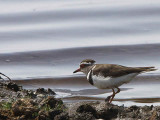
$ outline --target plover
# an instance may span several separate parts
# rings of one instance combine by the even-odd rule
[[[100,89],[112,89],[113,93],[113,94],[109,96],[104,100],[106,101],[110,103],[111,103],[116,94],[120,92],[120,90],[119,86],[121,86],[121,85],[129,82],[136,76],[141,73],[146,72],[157,70],[153,67],[128,67],[120,65],[114,64],[95,64],[95,61],[91,59],[84,59],[80,64],[80,68],[74,71],[73,73],[79,72],[83,72],[87,77],[87,79],[91,85],[92,85]],[[114,90],[117,89],[117,91]]]

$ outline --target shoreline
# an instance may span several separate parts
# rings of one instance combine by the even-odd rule
[[[23,86],[23,88],[30,90],[35,90],[39,88],[43,88],[47,89],[50,88],[54,90],[57,94],[57,98],[60,98],[64,100],[64,102],[70,103],[75,102],[78,100],[81,101],[98,101],[96,100],[102,101],[109,95],[111,94],[111,90],[109,89],[102,90],[90,85],[84,76],[73,76],[75,77],[70,76],[72,77],[52,78],[36,78],[28,80],[13,80],[15,83]],[[160,76],[158,75],[148,75],[146,76],[139,76],[137,77],[129,83],[121,86],[121,91],[115,98],[113,102],[115,104],[119,105],[126,104],[126,106],[130,106],[134,104],[140,106],[142,106],[146,104],[152,105],[160,105],[160,99],[158,92],[156,92],[159,88],[158,84],[160,84]]]
[[[125,119],[123,120],[132,119],[130,120],[139,119],[148,119],[153,120],[160,119],[160,106],[152,106],[154,105],[146,106],[140,106],[132,105],[134,106],[125,107],[124,105],[118,106],[120,105],[110,104],[103,101],[80,101],[67,103],[63,100],[58,98],[55,98],[56,94],[52,89],[48,88],[48,90],[43,88],[41,88],[33,90],[27,90],[22,88],[20,89],[14,89],[17,88],[18,84],[11,82],[5,82],[3,87],[0,88],[0,95],[1,99],[0,106],[0,116],[1,120],[25,120],[23,119],[32,120],[47,120],[45,119],[53,120],[51,119],[60,120],[91,120],[100,119],[104,120],[117,119]],[[75,98],[78,99],[79,101],[79,98]]]

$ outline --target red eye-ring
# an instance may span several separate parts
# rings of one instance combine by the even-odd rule
[[[82,64],[81,63],[80,68],[84,68],[85,66],[86,65]]]

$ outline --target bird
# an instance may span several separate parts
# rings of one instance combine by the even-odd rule
[[[133,78],[142,73],[152,71],[158,70],[153,66],[149,67],[129,67],[116,64],[96,64],[96,61],[92,59],[86,59],[80,62],[80,68],[79,68],[72,73],[82,72],[86,75],[88,82],[92,85],[100,89],[112,89],[112,95],[108,96],[105,100],[106,102],[111,103],[112,103],[113,100],[116,94],[117,94],[121,91],[119,87],[124,84],[129,83]]]

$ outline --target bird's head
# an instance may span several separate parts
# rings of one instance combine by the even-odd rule
[[[83,60],[80,64],[80,68],[74,71],[73,73],[82,72],[86,74],[87,72],[88,74],[88,70],[89,71],[91,66],[95,64],[95,61],[91,59],[87,59]]]

